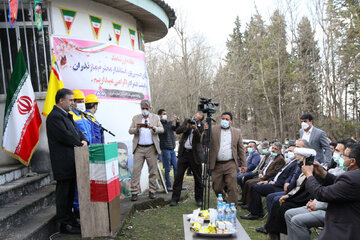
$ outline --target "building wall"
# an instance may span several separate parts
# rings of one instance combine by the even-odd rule
[[[104,5],[90,1],[78,0],[63,0],[59,1],[55,1],[51,2],[52,18],[52,24],[53,34],[59,36],[68,36],[61,15],[60,8],[70,9],[77,12],[69,37],[97,41],[92,31],[89,18],[89,14],[102,18],[102,26],[99,35],[98,41],[103,42],[108,42],[115,45],[117,44],[114,36],[114,32],[112,22],[114,22],[122,25],[121,37],[120,38],[119,45],[130,49],[131,45],[128,27],[137,31],[136,20],[128,14]],[[135,50],[138,50],[138,39],[136,39],[135,46]],[[111,40],[108,39],[110,35]]]
[[[120,36],[119,46],[130,49],[132,49],[128,27],[137,30],[136,19],[128,14],[95,2],[84,0],[63,0],[59,1],[49,1],[51,12],[50,18],[51,26],[51,36],[58,36],[86,40],[97,41],[90,26],[89,14],[102,18],[102,25],[97,42],[107,42],[117,45],[112,24],[112,21],[122,25],[121,38]],[[105,138],[106,142],[125,142],[129,146],[129,153],[131,153],[131,143],[132,137],[128,133],[128,129],[133,115],[140,113],[139,103],[131,102],[125,102],[110,100],[102,100],[99,105],[99,109],[96,114],[97,118],[102,125],[116,134],[116,138],[105,133]],[[31,163],[33,171],[40,172],[47,172],[51,170],[46,132],[46,118],[42,116],[43,123],[40,130],[40,139],[38,147],[33,156]],[[60,8],[64,8],[76,11],[78,11],[74,21],[69,36],[67,33],[61,13]],[[9,157],[2,151],[0,151],[0,165],[15,164],[19,162]],[[41,113],[43,107],[46,93],[36,93],[39,108]],[[146,165],[143,170],[146,174],[142,174],[141,181],[143,191],[148,187],[147,179],[147,166]],[[135,47],[134,51],[139,51],[138,36],[136,33]],[[4,112],[4,106],[5,102],[3,98],[0,104],[0,112]],[[0,124],[3,125],[3,118],[0,118]]]

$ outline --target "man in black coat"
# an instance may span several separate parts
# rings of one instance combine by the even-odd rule
[[[180,198],[185,171],[189,166],[193,173],[195,184],[195,199],[197,206],[202,206],[203,189],[202,178],[202,163],[204,159],[204,154],[202,145],[200,141],[201,139],[201,135],[204,129],[204,126],[202,122],[203,118],[203,113],[197,112],[192,119],[185,119],[183,123],[177,128],[176,133],[182,135],[179,145],[178,156],[178,168],[173,187],[172,202],[171,200],[170,206],[176,206]]]
[[[343,167],[346,172],[337,177],[325,171],[319,163],[315,162],[313,166],[303,166],[302,170],[306,177],[307,177],[306,188],[317,200],[321,201],[328,202],[328,207],[326,211],[325,222],[325,226],[318,239],[320,240],[329,239],[359,239],[360,231],[360,148],[360,144],[352,144],[347,146],[342,156],[344,160]],[[323,179],[323,186],[313,177],[313,172]]]
[[[164,129],[164,133],[159,134],[161,154],[162,161],[165,172],[165,177],[166,187],[168,191],[172,191],[170,174],[171,164],[173,167],[174,177],[176,176],[177,168],[177,159],[175,151],[176,144],[175,141],[174,131],[179,127],[180,123],[179,118],[173,117],[172,121],[168,121],[167,115],[165,109],[160,109],[158,112],[159,117]],[[176,125],[173,125],[173,120],[176,120]]]
[[[71,114],[69,112],[74,102],[73,93],[71,90],[63,88],[58,91],[55,98],[56,104],[48,116],[46,121],[46,125],[49,148],[51,162],[54,178],[57,182],[56,189],[56,219],[60,227],[60,231],[66,233],[80,233],[80,229],[74,218],[72,211],[76,181],[76,177],[74,151],[74,146],[87,146],[87,141],[84,135],[76,127]]]

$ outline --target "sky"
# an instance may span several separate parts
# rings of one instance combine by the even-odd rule
[[[175,10],[177,16],[182,15],[186,20],[187,25],[191,33],[201,33],[207,40],[211,47],[212,45],[223,57],[226,50],[226,41],[233,30],[236,17],[239,15],[243,30],[248,22],[250,21],[251,16],[255,14],[257,9],[263,17],[263,20],[268,21],[273,12],[276,8],[285,9],[285,0],[202,0],[163,0],[167,3]],[[304,15],[308,15],[308,9],[307,5],[311,0],[291,0],[297,4],[296,16],[299,20]],[[171,28],[168,35],[172,34]]]

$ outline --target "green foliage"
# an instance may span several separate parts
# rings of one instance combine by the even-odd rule
[[[279,10],[275,10],[270,18],[269,24],[265,24],[261,15],[257,14],[253,15],[242,33],[239,17],[235,19],[233,32],[229,37],[227,44],[228,52],[225,59],[225,64],[217,74],[214,83],[215,95],[222,96],[220,110],[232,110],[236,119],[235,126],[241,126],[245,138],[278,138],[282,139],[286,137],[297,138],[299,126],[299,116],[306,112],[313,114],[319,126],[334,136],[346,136],[360,134],[356,124],[358,114],[360,57],[360,7],[358,1],[327,0],[324,10],[325,17],[318,23],[322,26],[323,34],[323,52],[321,52],[316,39],[317,34],[308,18],[304,17],[298,22],[291,52],[288,51],[287,30],[287,23],[284,16]],[[224,98],[224,85],[229,86]],[[333,118],[340,119],[339,121],[328,121]]]

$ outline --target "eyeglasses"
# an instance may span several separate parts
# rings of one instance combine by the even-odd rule
[[[348,158],[355,158],[353,156],[347,155],[343,153],[339,156],[343,157],[344,156]]]

